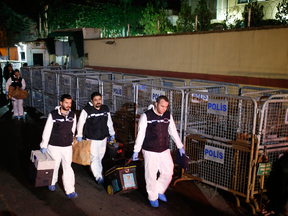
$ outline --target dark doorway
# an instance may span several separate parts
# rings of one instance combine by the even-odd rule
[[[43,54],[41,53],[42,54],[38,53],[34,53],[33,56],[33,65],[36,65],[43,66]]]

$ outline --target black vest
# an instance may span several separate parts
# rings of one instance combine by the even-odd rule
[[[53,126],[49,142],[50,145],[63,147],[72,145],[73,139],[73,134],[72,130],[73,124],[76,119],[74,119],[75,115],[73,111],[70,111],[67,117],[58,114],[58,109],[51,112],[52,117],[53,121]]]
[[[13,76],[11,76],[11,80],[12,80],[11,86],[15,87],[15,90],[18,85],[21,89],[22,85],[22,77],[16,78]]]
[[[108,117],[109,109],[106,105],[102,105],[100,109],[98,111],[94,106],[88,105],[83,109],[87,112],[87,117],[84,129],[84,137],[93,140],[102,140],[106,137],[109,136],[109,132],[107,124],[108,120]]]
[[[169,148],[168,137],[168,129],[170,121],[170,112],[166,111],[162,116],[158,116],[153,110],[154,109],[151,109],[145,112],[145,113],[147,117],[147,124],[146,133],[142,148],[145,150],[156,152],[162,152],[168,149]]]

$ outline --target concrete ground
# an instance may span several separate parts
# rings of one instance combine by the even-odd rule
[[[83,166],[76,164],[72,164],[75,173],[77,198],[73,199],[68,199],[65,195],[60,177],[55,192],[50,192],[47,187],[34,187],[29,178],[29,161],[31,150],[39,149],[39,145],[46,119],[40,119],[41,114],[30,108],[26,108],[26,118],[24,122],[12,119],[12,114],[9,110],[5,102],[5,96],[1,95],[0,104],[0,132],[1,136],[0,153],[0,216],[5,215],[17,215],[22,216],[39,215],[43,216],[64,215],[83,215],[107,216],[118,215],[144,216],[151,215],[181,216],[206,215],[252,215],[248,205],[245,205],[244,199],[240,198],[244,207],[236,208],[236,198],[231,194],[220,189],[216,190],[214,187],[193,181],[183,181],[179,182],[174,186],[169,187],[166,193],[168,203],[160,202],[159,208],[152,208],[147,199],[147,195],[145,191],[145,182],[143,176],[144,171],[141,161],[134,162],[137,166],[137,173],[138,189],[125,194],[116,194],[112,196],[108,195],[103,185],[98,185],[95,181],[90,171],[88,166]],[[111,165],[112,161],[106,157],[103,161],[105,169]]]

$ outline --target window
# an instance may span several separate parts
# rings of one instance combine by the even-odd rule
[[[20,55],[21,61],[25,61],[25,52],[20,52]]]

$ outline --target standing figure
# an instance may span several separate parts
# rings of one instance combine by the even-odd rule
[[[72,104],[72,99],[70,95],[66,94],[61,96],[60,106],[57,106],[48,116],[43,133],[42,138],[42,142],[40,143],[41,151],[44,155],[47,151],[55,161],[55,165],[52,179],[52,183],[47,187],[51,191],[55,191],[55,185],[58,180],[58,172],[60,164],[62,164],[63,174],[62,178],[65,192],[68,198],[74,198],[78,196],[75,192],[75,179],[74,172],[71,166],[72,162],[72,150],[73,138],[76,128],[76,114],[70,109]]]
[[[167,110],[169,103],[168,98],[162,95],[158,97],[154,107],[150,109],[141,115],[138,125],[138,132],[134,148],[134,152],[132,156],[133,161],[138,160],[138,154],[142,147],[142,151],[144,158],[145,173],[146,189],[148,194],[148,198],[152,207],[158,207],[159,205],[158,198],[167,203],[167,199],[164,193],[168,187],[172,179],[174,165],[169,148],[169,140],[168,135],[170,135],[179,149],[180,155],[185,154],[184,148],[177,131],[172,115]],[[157,174],[159,170],[160,175],[157,180]]]
[[[109,109],[106,105],[102,105],[102,98],[101,93],[95,92],[91,94],[91,101],[82,111],[80,115],[79,120],[77,127],[77,141],[81,142],[83,135],[87,140],[91,140],[91,153],[90,157],[91,163],[91,169],[94,176],[98,184],[103,184],[104,180],[102,174],[103,167],[102,166],[102,159],[104,156],[106,150],[107,138],[110,133],[110,141],[115,140],[115,133]],[[84,131],[82,130],[84,126]]]
[[[21,77],[18,69],[16,69],[14,75],[7,80],[5,87],[6,91],[6,95],[8,96],[8,94],[9,86],[13,86],[16,89],[18,87],[22,89],[25,89],[26,85],[24,78]],[[12,103],[13,104],[14,116],[15,120],[16,118],[17,120],[19,115],[20,120],[23,120],[24,115],[23,106],[23,99],[16,99],[13,97],[11,97]]]
[[[13,76],[14,75],[14,71],[11,64],[7,64],[4,68],[4,77],[6,81],[7,82],[9,78]]]

